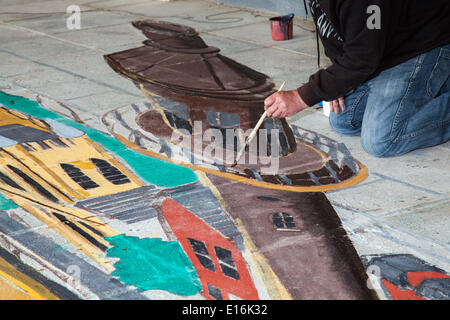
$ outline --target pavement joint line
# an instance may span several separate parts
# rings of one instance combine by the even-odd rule
[[[110,85],[101,81],[95,80],[62,68],[51,65],[46,63],[31,59],[27,57],[19,55],[9,51],[0,48],[0,52],[3,52],[14,56],[43,66],[51,68],[58,71],[66,73],[75,77],[87,80],[99,85],[104,86],[110,89],[118,91],[135,97],[142,98],[142,97],[137,95],[133,93],[131,93],[121,88]]]
[[[377,218],[385,218],[394,217],[408,212],[409,211],[416,209],[417,210],[429,207],[434,205],[447,203],[448,201],[450,204],[450,199],[440,199],[436,200],[430,201],[423,203],[417,204],[409,207],[401,208],[392,210],[380,215],[377,215]]]
[[[388,180],[410,187],[414,189],[419,190],[435,195],[443,197],[444,197],[448,195],[442,193],[431,190],[405,182],[398,179],[396,179],[392,177],[386,176],[382,174],[376,172],[372,172],[372,175],[374,175],[385,179]]]
[[[264,23],[263,21],[257,21],[253,22],[250,22],[243,24],[228,26],[228,27],[226,26],[223,28],[215,30],[208,30],[210,31],[227,30],[245,27],[246,26],[256,25]],[[314,33],[310,31],[303,29],[301,30],[311,33],[312,40],[314,36]],[[236,10],[238,11],[230,11],[229,13],[239,12],[243,12],[240,10]],[[269,28],[270,26],[270,24],[266,24],[268,25]],[[268,33],[269,31],[271,29],[268,29]],[[301,27],[297,25],[297,26],[301,28]],[[269,17],[270,16],[266,17],[269,18]],[[207,23],[207,21],[204,22]],[[263,17],[265,17],[264,15]],[[294,37],[293,39],[295,39]]]
[[[434,200],[423,203],[418,204],[408,207],[401,208],[388,211],[384,213],[374,214],[369,210],[359,210],[350,206],[340,203],[339,200],[335,200],[329,199],[330,203],[334,206],[344,209],[353,213],[364,213],[364,214],[377,219],[380,218],[380,219],[388,217],[391,217],[402,214],[408,211],[415,209],[420,209],[437,204],[441,203],[445,203],[449,201],[448,199],[442,199]]]
[[[254,41],[247,40],[243,39],[238,39],[233,37],[221,35],[222,34],[217,34],[217,29],[216,32],[212,31],[202,31],[202,33],[204,33],[223,38],[231,40],[243,42],[255,45],[257,45],[261,48],[255,48],[250,50],[263,49],[265,49],[270,48],[282,51],[285,51],[294,54],[306,56],[313,58],[317,58],[317,55],[314,55],[290,49],[284,48],[274,45],[267,45]],[[321,60],[328,61],[328,59],[326,58],[321,58]],[[243,52],[245,51],[240,51]]]
[[[120,26],[121,25],[126,26],[130,26],[130,22],[125,22],[120,23],[107,25],[96,26],[88,27],[83,27],[80,29],[76,31],[72,30],[65,31],[53,33],[52,35],[54,36],[59,35],[63,35],[73,33],[80,31],[85,31],[95,29],[99,29],[103,28]],[[146,38],[142,40],[146,40]]]
[[[365,211],[360,211],[356,209],[346,205],[342,204],[339,202],[338,201],[329,199],[330,203],[334,206],[332,207],[337,207],[345,210],[350,211],[350,212],[359,214],[364,212]]]
[[[374,183],[386,180],[386,179],[379,177],[378,178],[378,179],[370,181],[360,183],[360,184],[342,189],[340,190],[328,191],[324,193],[329,194],[337,194],[340,192],[342,192],[348,190],[356,189],[360,187],[370,185]]]
[[[199,29],[195,28],[199,33],[214,32],[225,30],[227,30],[235,28],[249,26],[255,24],[254,22],[248,22],[250,23],[246,23],[238,25],[231,26],[214,29],[206,30]],[[190,19],[182,18],[181,19],[189,20]],[[207,23],[209,22],[204,22]],[[243,40],[238,40],[241,41]]]
[[[25,21],[34,19],[38,18],[42,18],[50,16],[49,14],[43,14],[43,15],[39,13],[28,13],[31,15],[38,15],[28,18],[15,19],[9,20],[0,20],[0,23],[7,23],[21,21]],[[24,14],[22,13],[9,13],[10,14]],[[0,13],[0,17],[1,16],[3,13]],[[8,13],[4,13],[4,14],[8,14]],[[27,14],[26,12],[25,14]]]
[[[63,42],[67,43],[87,49],[99,52],[103,54],[107,54],[108,52],[101,49],[84,45],[79,43],[64,39],[48,34],[32,29],[20,26],[15,25],[10,23],[0,22],[0,24],[5,25],[7,25],[22,31],[26,31],[39,35],[46,37]]]
[[[51,100],[58,102],[60,100],[39,91],[37,89],[31,88],[21,84],[14,84],[14,87],[10,89],[12,89],[16,90],[18,86],[19,87],[23,90],[27,90],[37,95],[38,96],[44,97]],[[66,100],[64,100],[65,104],[72,108],[76,109],[74,108],[80,109],[80,111],[86,112],[89,110],[86,110],[81,107],[70,102],[66,103]],[[10,79],[4,78],[5,79],[10,83],[12,83],[8,80]]]
[[[29,12],[2,12],[1,11],[0,16],[6,14],[14,14],[18,15],[20,14],[29,15],[32,17],[26,18],[21,17],[20,19],[2,20],[0,20],[0,23],[7,23],[21,21],[25,21],[39,18],[43,18],[51,16],[57,14],[66,14],[66,12],[37,12],[33,13]]]
[[[195,17],[187,16],[169,15],[171,16],[153,16],[145,14],[141,14],[132,12],[126,10],[118,9],[118,10],[113,8],[115,7],[108,8],[96,7],[91,7],[98,9],[96,10],[114,13],[121,15],[128,16],[135,18],[145,18],[159,20],[163,20],[166,18],[174,18],[201,23],[221,23],[219,22],[214,22],[214,20],[208,21],[203,21],[195,20],[196,18]],[[216,15],[220,14],[224,14],[232,12],[245,12],[245,10],[236,10],[234,11],[217,13]],[[252,24],[254,23],[250,23],[248,24]],[[199,31],[201,30],[196,30]]]
[[[88,94],[87,95],[79,96],[71,98],[65,99],[60,99],[64,101],[69,101],[74,100],[86,98],[94,96],[99,95],[106,93],[108,93],[108,91],[103,91],[105,92],[100,92]],[[58,100],[59,99],[51,98],[54,100]]]
[[[107,91],[100,93],[95,93],[85,96],[75,98],[67,99],[58,99],[47,94],[43,93],[37,89],[36,89],[19,84],[12,84],[10,80],[6,78],[2,77],[0,78],[4,79],[14,86],[15,87],[5,88],[8,89],[13,89],[14,91],[18,89],[18,86],[22,90],[27,90],[37,95],[37,96],[44,97],[53,101],[57,102],[61,102],[61,101],[69,107],[73,109],[75,109],[84,113],[88,112],[91,110],[87,110],[83,107],[78,104],[77,104],[70,100],[74,100],[91,96],[95,96],[101,94],[108,93],[108,91]],[[129,103],[125,104],[117,107],[115,108],[120,108],[129,105]],[[90,120],[93,118],[90,118],[86,120]],[[62,114],[62,115],[66,116],[67,115]]]
[[[114,8],[124,6],[129,6],[143,4],[148,4],[148,0],[142,0],[142,1],[130,3],[126,3],[113,6],[107,7],[110,8]],[[93,8],[100,8],[102,7],[98,7],[94,4],[100,2],[104,2],[104,0],[100,0],[96,1],[93,1],[82,5]]]
[[[25,18],[9,20],[5,21],[6,20],[0,20],[0,23],[5,24],[12,23],[10,22],[15,22],[26,21],[35,19],[48,17],[52,15],[51,14],[47,14],[33,13],[28,13],[31,15],[40,15],[38,16],[31,17],[29,18]],[[4,13],[0,13],[0,15],[2,14]],[[18,14],[20,13],[16,13],[14,14]],[[8,14],[7,12],[6,14]],[[23,14],[22,12],[21,14]],[[26,12],[25,14],[27,14]]]

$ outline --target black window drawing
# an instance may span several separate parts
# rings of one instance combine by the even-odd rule
[[[223,297],[220,290],[214,286],[208,283],[207,285],[208,289],[208,294],[217,300],[223,300]]]
[[[60,164],[60,165],[62,169],[66,172],[69,177],[78,184],[84,189],[86,190],[96,188],[100,186],[92,180],[86,175],[77,167],[71,164],[63,163]]]
[[[272,221],[276,227],[278,231],[300,231],[297,227],[295,223],[294,219],[290,214],[286,213],[281,213],[277,212],[272,215]]]
[[[231,251],[228,250],[221,247],[215,246],[215,250],[217,258],[218,258],[220,267],[221,267],[222,271],[225,275],[234,279],[239,280],[240,278],[239,274],[236,267]]]
[[[190,243],[191,247],[196,255],[202,266],[209,270],[213,271],[217,271],[216,270],[213,260],[210,257],[207,249],[205,243],[194,239],[188,238],[188,239]]]
[[[92,158],[90,159],[95,166],[106,179],[115,185],[119,185],[132,182],[122,173],[122,172],[105,160],[102,159]]]

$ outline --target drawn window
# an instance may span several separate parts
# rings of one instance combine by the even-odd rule
[[[274,213],[272,217],[272,220],[274,224],[277,228],[277,230],[284,231],[299,231],[296,227],[296,225],[294,219],[290,214],[286,213]]]
[[[58,199],[52,194],[37,182],[25,173],[23,172],[19,169],[9,164],[6,166],[30,185],[37,191],[42,195],[48,199],[54,202],[58,202]]]
[[[14,188],[25,191],[25,189],[24,189],[20,186],[14,181],[6,175],[0,172],[0,179],[5,183]]]
[[[84,189],[86,190],[96,188],[100,186],[92,180],[86,175],[77,167],[71,164],[61,163],[60,165],[62,169],[66,172],[69,177],[78,184]]]
[[[207,249],[205,243],[194,239],[188,238],[188,239],[190,243],[191,247],[196,255],[202,266],[209,270],[214,271],[216,271],[213,260],[210,257]]]
[[[92,158],[90,159],[103,176],[109,181],[115,185],[119,185],[131,182],[122,172],[108,162],[102,159]]]
[[[217,300],[223,300],[223,298],[220,290],[212,285],[208,283],[207,285],[208,289],[208,294]]]
[[[222,271],[225,275],[234,279],[239,280],[240,278],[239,274],[236,267],[231,251],[228,250],[221,247],[215,246],[215,250],[217,258],[218,258],[220,267],[221,267]]]

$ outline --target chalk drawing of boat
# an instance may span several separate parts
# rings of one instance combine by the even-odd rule
[[[264,111],[264,99],[275,91],[273,82],[265,75],[219,54],[219,49],[207,45],[193,28],[170,23],[145,20],[132,22],[134,26],[142,31],[148,38],[141,47],[106,55],[105,59],[114,71],[131,80],[139,87],[148,99],[147,103],[135,104],[115,109],[104,115],[103,122],[120,141],[143,153],[195,169],[225,177],[229,179],[271,189],[307,192],[334,190],[358,184],[367,177],[367,168],[352,157],[345,146],[325,137],[289,124],[285,119],[266,119],[252,148],[234,169],[230,166],[245,139],[245,134],[253,128]],[[270,170],[269,165],[275,157],[278,161],[276,171]],[[206,152],[211,145],[214,144],[214,152]],[[213,137],[205,138],[204,133],[209,131]]]

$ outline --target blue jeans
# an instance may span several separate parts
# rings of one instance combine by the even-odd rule
[[[345,97],[346,110],[338,114],[330,113],[330,126],[341,135],[361,136],[361,142],[364,149],[375,157],[385,157],[398,156],[419,148],[429,147],[443,143],[450,140],[450,45],[446,45],[423,54],[382,72],[376,77],[359,86],[356,90]]]

